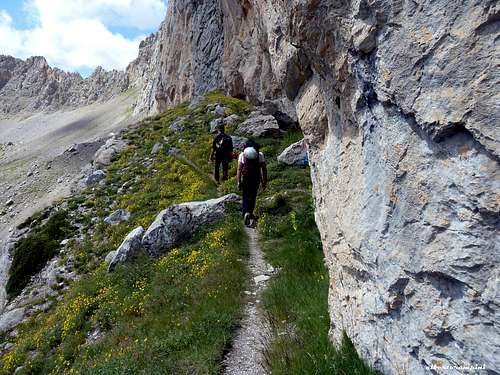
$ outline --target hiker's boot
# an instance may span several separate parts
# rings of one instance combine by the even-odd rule
[[[250,225],[251,218],[251,214],[247,212],[246,214],[245,212],[244,218],[244,222],[245,226],[249,227]]]

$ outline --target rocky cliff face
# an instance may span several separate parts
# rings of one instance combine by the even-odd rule
[[[147,44],[143,45],[144,54],[150,56],[150,60],[144,63],[145,77],[135,111],[137,113],[154,114],[173,104],[177,104],[193,97],[223,86],[222,73],[223,38],[222,15],[220,7],[217,0],[209,0],[200,2],[188,0],[177,0],[170,3],[167,15],[158,32],[148,40]],[[131,66],[137,65],[134,61]]]
[[[500,368],[499,242],[499,130],[498,58],[499,6],[495,1],[423,1],[355,0],[329,1],[227,0],[198,2],[171,0],[169,13],[152,46],[152,72],[136,110],[151,113],[210,89],[223,88],[230,94],[269,106],[299,120],[310,152],[316,209],[331,277],[330,302],[332,339],[339,340],[344,329],[366,359],[387,374],[426,373],[428,366],[482,365],[493,374]]]
[[[114,71],[108,72],[99,67],[90,77],[84,79],[77,73],[67,73],[55,68],[51,68],[43,57],[32,57],[25,61],[8,56],[0,56],[0,114],[5,116],[23,112],[30,113],[42,111],[52,111],[64,108],[73,108],[80,107],[97,102],[104,102],[125,91],[129,87],[128,75],[123,72]]]

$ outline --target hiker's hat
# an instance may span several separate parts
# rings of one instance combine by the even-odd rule
[[[245,157],[246,158],[252,160],[258,158],[258,152],[254,149],[256,148],[250,147],[246,147],[243,153]]]

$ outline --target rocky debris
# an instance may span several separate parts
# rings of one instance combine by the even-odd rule
[[[142,241],[144,233],[143,227],[138,227],[128,234],[126,238],[118,248],[108,266],[108,272],[112,272],[120,262],[121,263],[125,262],[138,254],[142,247]]]
[[[126,91],[129,86],[128,75],[124,72],[112,71],[108,72],[99,67],[95,71],[90,77],[84,79],[77,73],[67,73],[55,68],[51,68],[43,57],[31,57],[24,61],[8,56],[0,56],[0,113],[11,115],[21,112],[55,111],[59,109],[80,107],[97,102],[104,102]]]
[[[94,165],[98,167],[102,167],[110,165],[114,157],[127,148],[127,143],[121,139],[115,137],[111,137],[111,138],[107,140],[105,144],[97,151],[94,157]]]
[[[32,277],[30,282],[24,289],[20,295],[9,301],[2,313],[0,320],[5,320],[8,324],[6,322],[4,332],[13,332],[16,326],[22,322],[28,317],[41,311],[45,311],[50,307],[53,302],[53,298],[58,296],[61,290],[65,289],[67,280],[75,280],[79,278],[73,269],[73,261],[70,256],[62,265],[60,256],[56,256],[46,264],[42,271]],[[12,244],[12,248],[14,248],[16,238]]]
[[[231,136],[234,150],[243,150],[244,147],[246,142],[248,141],[248,138],[241,137],[235,136]]]
[[[0,333],[4,333],[9,331],[22,322],[25,316],[25,308],[16,308],[2,313],[0,317]]]
[[[106,178],[106,173],[102,170],[97,170],[93,172],[88,176],[87,176],[85,180],[85,184],[88,186],[90,186],[94,185],[98,183]]]
[[[14,204],[14,200],[12,199],[10,199],[5,202],[5,206],[12,206]]]
[[[227,110],[225,107],[218,103],[213,111],[214,114],[221,117],[225,115]]]
[[[287,147],[277,158],[279,162],[289,165],[304,165],[307,157],[307,148],[304,140],[301,140]]]
[[[223,119],[225,125],[226,124],[233,124],[239,121],[240,121],[241,117],[236,114],[231,114],[233,115],[228,116]]]
[[[160,256],[174,247],[189,239],[199,227],[209,225],[223,218],[225,213],[225,207],[228,202],[236,202],[240,201],[240,197],[235,194],[230,194],[220,198],[199,202],[191,202],[171,206],[159,213],[154,221],[145,233],[142,243],[147,253],[151,256]]]
[[[104,332],[102,331],[100,327],[96,327],[90,332],[88,334],[86,338],[85,344],[88,345],[93,345],[100,341],[103,336],[104,336]]]
[[[151,151],[152,156],[153,155],[156,154],[163,148],[163,144],[161,143],[155,143]]]
[[[184,128],[183,124],[185,119],[186,118],[182,117],[177,119],[170,125],[169,129],[174,132],[181,132],[185,129]]]
[[[257,112],[258,113],[252,113],[248,119],[239,125],[235,131],[235,134],[240,135],[244,135],[256,137],[275,136],[281,136],[281,131],[278,124],[276,120],[273,116],[261,114]]]
[[[257,284],[268,281],[270,278],[270,276],[266,275],[259,275],[254,277],[254,282]]]
[[[109,225],[115,225],[121,223],[119,222],[128,221],[130,218],[130,213],[126,210],[122,209],[118,209],[104,219],[104,222]]]
[[[219,118],[216,119],[212,120],[209,125],[210,125],[210,130],[209,130],[211,134],[215,134],[217,131],[219,126],[225,125],[223,119]]]

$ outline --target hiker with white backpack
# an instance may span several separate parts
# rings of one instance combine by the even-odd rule
[[[253,213],[256,203],[256,199],[259,187],[260,185],[264,191],[267,186],[267,169],[265,159],[263,153],[259,151],[259,145],[255,142],[251,140],[245,143],[244,151],[239,155],[237,171],[237,183],[238,189],[242,191],[243,198],[242,209],[245,225],[250,226],[254,226],[256,218]]]

